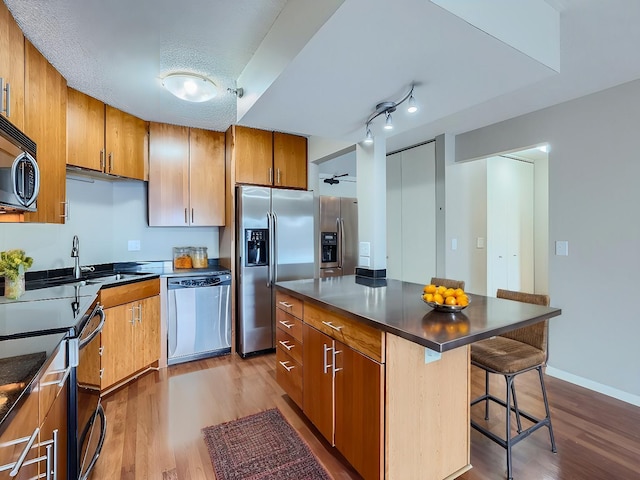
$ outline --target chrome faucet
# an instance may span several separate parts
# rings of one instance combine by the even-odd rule
[[[81,274],[82,272],[79,263],[79,240],[77,235],[74,235],[73,240],[71,253],[71,257],[75,259],[75,264],[73,270],[73,274],[75,279],[81,278]]]

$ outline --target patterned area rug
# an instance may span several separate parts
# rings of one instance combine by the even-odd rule
[[[303,440],[289,424],[278,409],[275,408],[236,420],[202,429],[216,475],[217,480],[330,480],[331,478],[317,460]]]

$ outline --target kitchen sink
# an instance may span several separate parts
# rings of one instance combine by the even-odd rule
[[[148,272],[138,272],[134,273],[119,273],[111,274],[94,278],[87,279],[86,282],[88,284],[100,284],[110,282],[125,280],[138,277],[142,275],[148,275]]]

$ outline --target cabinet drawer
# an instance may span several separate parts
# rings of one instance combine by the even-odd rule
[[[5,419],[8,424],[5,429],[4,423],[3,426],[4,430],[0,436],[0,467],[16,462],[20,457],[36,429],[39,425],[38,416],[38,394],[34,391],[29,392],[25,392],[26,398],[17,411],[11,420]],[[38,464],[34,463],[29,465],[22,465],[16,478],[20,479],[33,478],[37,478],[38,470]],[[37,457],[37,448],[31,448],[25,459],[25,464]],[[10,478],[9,473],[5,471],[0,474],[0,478]],[[38,440],[36,432],[36,437],[33,444],[37,446]]]
[[[276,309],[276,326],[280,329],[286,332],[298,341],[302,342],[302,321],[298,319],[292,315],[287,313],[280,309]]]
[[[304,321],[319,330],[337,340],[342,342],[365,355],[378,362],[384,363],[384,335],[382,331],[354,320],[349,319],[307,303],[304,312]]]
[[[63,386],[68,374],[68,365],[66,351],[67,342],[65,341],[59,345],[46,366],[44,372],[41,376],[38,384],[39,392],[39,404],[40,420],[42,421],[49,411],[55,399]]]
[[[279,291],[276,291],[276,304],[277,308],[291,314],[300,319],[304,318],[303,317],[303,302],[300,300],[290,295],[283,293]]]
[[[302,409],[303,404],[302,402],[303,386],[302,388],[303,373],[302,366],[297,362],[279,346],[276,351],[276,357],[277,361],[276,370],[276,378],[277,382],[295,403]]]
[[[284,352],[286,352],[296,361],[300,364],[304,363],[303,362],[302,357],[302,341],[297,340],[292,336],[286,332],[278,328],[276,332],[277,347],[282,348]]]
[[[158,278],[136,282],[114,287],[101,289],[99,295],[99,301],[105,308],[109,308],[156,295],[159,295],[160,289],[160,280]]]

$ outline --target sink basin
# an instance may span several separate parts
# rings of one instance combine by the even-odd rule
[[[144,272],[139,272],[137,273],[119,273],[88,279],[86,281],[87,284],[99,284],[108,282],[119,281],[138,277],[141,275],[148,275]]]

